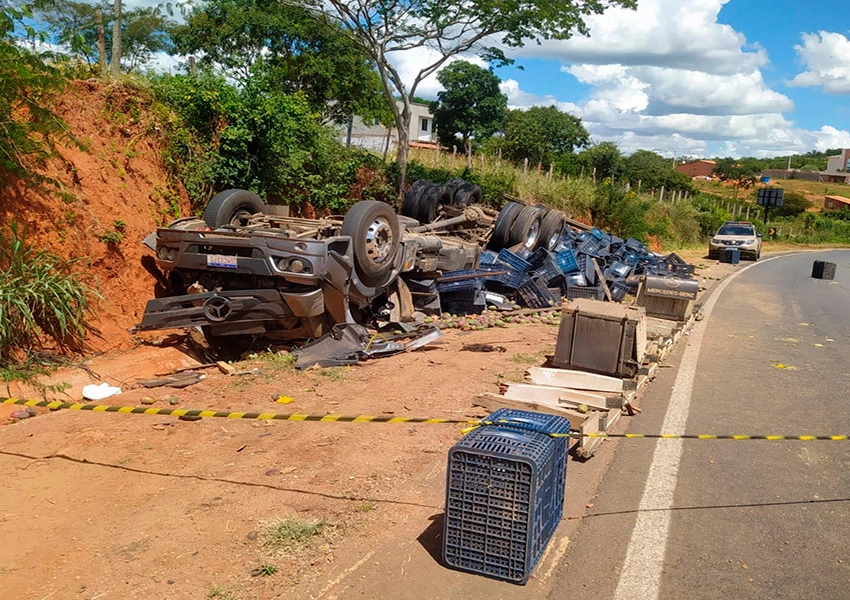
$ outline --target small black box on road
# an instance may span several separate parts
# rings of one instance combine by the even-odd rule
[[[836,268],[836,264],[829,262],[816,260],[813,264],[812,275],[810,275],[814,278],[826,280],[833,280],[835,275]]]

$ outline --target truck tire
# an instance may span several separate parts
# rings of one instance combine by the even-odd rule
[[[457,190],[461,187],[467,183],[461,178],[451,178],[444,184],[449,190],[452,195],[453,196]]]
[[[515,220],[524,207],[523,204],[511,201],[506,204],[501,210],[494,225],[494,228],[488,244],[488,248],[496,252],[509,245],[510,235],[511,228]]]
[[[482,191],[480,186],[472,183],[463,183],[454,193],[452,199],[452,204],[456,206],[468,206],[471,204],[476,204],[481,201]]]
[[[514,221],[510,231],[509,245],[521,244],[525,245],[528,249],[533,249],[537,246],[538,242],[542,218],[542,214],[538,206],[525,206]]]
[[[562,211],[555,209],[551,209],[545,213],[540,226],[539,239],[540,241],[539,246],[551,251],[555,248],[562,234],[565,224],[565,216]]]
[[[439,213],[439,207],[443,205],[450,205],[452,197],[448,188],[443,185],[435,184],[425,190],[419,198],[416,217],[419,222],[423,224],[431,223],[436,220]]]
[[[421,179],[414,182],[407,191],[402,202],[401,213],[404,216],[416,219],[418,211],[418,202],[424,191],[428,188],[434,185],[432,181]]]
[[[253,193],[246,190],[236,189],[230,189],[217,194],[208,204],[203,215],[203,219],[209,227],[214,229],[226,225],[239,225],[252,215],[266,211],[266,205],[260,197]]]
[[[363,283],[373,287],[379,287],[387,284],[389,276],[393,269],[400,242],[400,229],[397,215],[389,204],[377,201],[362,201],[353,205],[344,218],[341,230],[342,235],[351,237],[356,271]]]

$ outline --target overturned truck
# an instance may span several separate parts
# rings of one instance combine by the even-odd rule
[[[149,301],[137,330],[199,328],[213,347],[255,337],[284,341],[316,339],[337,324],[406,320],[417,309],[426,312],[480,312],[488,301],[498,305],[522,304],[534,308],[554,305],[563,295],[572,296],[583,286],[597,296],[605,278],[618,285],[614,300],[622,298],[627,275],[674,264],[660,260],[636,240],[622,240],[568,219],[561,211],[509,199],[500,212],[480,204],[481,188],[457,179],[442,185],[423,180],[414,183],[403,199],[400,216],[389,204],[375,201],[358,201],[345,215],[313,219],[279,216],[254,193],[234,188],[212,198],[201,218],[182,218],[148,236],[144,243],[153,250],[161,285],[156,298]]]

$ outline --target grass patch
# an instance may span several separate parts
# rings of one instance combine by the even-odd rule
[[[227,588],[223,587],[215,586],[209,590],[207,597],[211,599],[218,600],[239,600],[239,597],[233,592]]]
[[[0,382],[7,383],[14,381],[21,382],[31,386],[40,392],[43,398],[47,398],[47,394],[58,394],[70,388],[70,384],[66,382],[54,384],[44,384],[38,381],[38,377],[51,374],[57,367],[67,364],[68,362],[51,356],[43,356],[35,354],[30,354],[21,360],[0,365]],[[6,389],[7,396],[12,396],[7,384]]]
[[[336,381],[344,379],[345,374],[345,367],[329,367],[327,368],[322,368],[317,371],[319,375],[332,381]]]
[[[365,513],[373,511],[376,507],[376,503],[368,502],[367,503],[361,504],[356,506],[356,511]]]
[[[294,355],[289,352],[267,352],[257,355],[257,359],[259,360],[269,367],[290,370],[294,369],[296,358]]]
[[[314,538],[320,538],[328,531],[328,526],[323,519],[302,519],[290,517],[263,524],[259,534],[260,545],[282,552],[292,552],[305,548]]]
[[[537,364],[541,362],[541,355],[537,354],[527,354],[517,353],[512,356],[511,360],[519,364],[526,365]]]

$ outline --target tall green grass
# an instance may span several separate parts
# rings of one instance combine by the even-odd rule
[[[13,221],[6,229],[0,231],[0,358],[9,359],[16,350],[30,350],[41,347],[51,338],[62,350],[78,351],[82,349],[86,330],[85,318],[89,307],[89,297],[96,294],[71,273],[70,268],[73,263],[47,251],[35,249],[26,239],[26,230]]]

